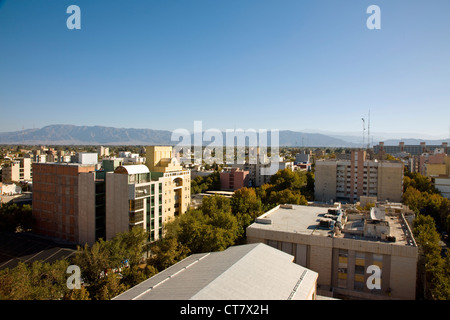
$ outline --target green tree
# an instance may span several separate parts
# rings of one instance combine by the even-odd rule
[[[26,231],[32,229],[33,226],[32,209],[30,205],[26,205],[20,206],[16,204],[4,204],[0,209],[0,231],[7,232]]]
[[[73,289],[68,292],[64,297],[64,300],[91,300],[90,298],[89,291],[83,286],[82,285],[80,289]]]
[[[36,261],[31,264],[27,264],[23,262],[19,262],[15,268],[11,269],[5,269],[0,272],[0,300],[57,300],[61,299],[69,292],[66,284],[67,278],[66,270],[69,264],[67,260],[59,260],[52,263],[47,263],[40,261]]]
[[[305,197],[298,191],[294,191],[287,189],[283,189],[285,190],[271,192],[269,199],[269,202],[276,205],[283,204],[284,204],[307,205],[307,201]]]
[[[424,280],[426,284],[427,292],[425,292],[425,297],[429,299],[444,300],[450,299],[450,269],[449,264],[450,260],[449,256],[442,258],[441,253],[441,248],[439,244],[440,236],[436,229],[435,222],[431,216],[419,214],[414,221],[414,235],[420,249],[421,254],[419,261],[419,266],[424,272]]]
[[[112,273],[106,277],[102,278],[98,284],[99,288],[97,291],[95,296],[96,300],[109,300],[120,294],[128,289],[129,287],[123,283],[121,281],[120,275],[116,273]]]
[[[244,187],[235,191],[231,199],[232,212],[236,215],[239,213],[245,214],[249,214],[251,217],[255,218],[261,214],[263,208],[261,199],[257,196],[256,189]]]
[[[314,200],[315,184],[315,177],[313,172],[307,172],[305,173],[306,177],[306,185],[302,186],[301,190],[300,190],[303,195],[309,200],[312,201]]]
[[[111,267],[110,260],[110,251],[107,242],[100,238],[97,242],[90,247],[86,244],[82,247],[79,246],[73,258],[73,263],[79,266],[81,270],[81,275],[85,282],[89,285],[89,289],[96,288],[96,286],[100,281],[100,273],[106,269]]]
[[[200,210],[205,214],[209,216],[211,216],[215,213],[220,211],[221,212],[232,212],[231,201],[230,199],[223,196],[218,195],[214,195],[212,196],[204,197],[202,201],[202,205],[200,206]]]
[[[188,248],[191,253],[195,253],[215,251],[221,251],[234,244],[236,240],[241,234],[237,218],[231,212],[231,210],[222,211],[222,210],[213,211],[206,214],[199,210],[190,210],[183,215],[176,218],[176,221],[170,223],[174,225],[169,228],[171,233],[180,243]]]
[[[188,247],[178,242],[175,237],[168,237],[166,234],[166,237],[157,241],[151,245],[151,255],[149,259],[148,258],[148,263],[153,266],[158,270],[161,271],[165,269],[187,257],[190,251],[189,251]]]
[[[278,170],[280,171],[271,176],[269,181],[271,185],[273,185],[275,191],[279,191],[287,189],[294,191],[295,190],[299,191],[304,184],[306,184],[306,176],[301,176],[301,174],[293,171],[289,169]]]

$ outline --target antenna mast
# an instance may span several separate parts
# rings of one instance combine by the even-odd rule
[[[369,108],[368,121],[368,134],[367,145],[367,149],[371,148],[370,147],[370,110]]]
[[[365,120],[366,119],[362,118],[361,119],[363,123],[363,141],[362,145],[364,149],[365,141]]]

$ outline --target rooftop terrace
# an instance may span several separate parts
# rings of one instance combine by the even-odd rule
[[[337,206],[291,205],[282,205],[276,207],[257,218],[253,224],[249,228],[283,231],[304,234],[314,236],[342,238],[371,241],[389,242],[398,245],[409,245],[416,246],[415,242],[408,225],[402,214],[386,214],[384,220],[377,220],[371,219],[369,215],[361,213],[355,214],[356,213],[347,214],[343,209],[342,229],[336,228],[336,224],[328,225],[324,222],[332,220],[328,210],[336,210]]]

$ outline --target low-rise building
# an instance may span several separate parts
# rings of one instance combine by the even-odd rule
[[[316,299],[316,285],[318,273],[293,263],[293,256],[260,243],[236,246],[230,247],[223,251],[194,254],[117,296],[112,300],[312,300]]]
[[[247,243],[261,242],[292,255],[296,263],[318,273],[318,295],[362,299],[415,299],[416,278],[418,249],[405,214],[401,209],[398,214],[393,207],[389,209],[384,208],[364,214],[355,209],[346,209],[339,204],[331,206],[311,204],[307,206],[293,205],[280,205],[260,216],[246,229]],[[379,270],[376,274],[372,273],[374,269]]]
[[[232,168],[229,170],[225,170],[220,173],[220,180],[221,190],[228,191],[234,191],[244,187],[249,187],[249,172],[238,168]]]

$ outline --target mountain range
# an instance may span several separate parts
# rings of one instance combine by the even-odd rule
[[[12,132],[0,132],[0,144],[44,145],[175,145],[179,142],[171,140],[172,132],[168,130],[138,129],[132,128],[120,128],[100,126],[53,125],[49,125],[39,129],[29,129]],[[362,137],[346,135],[329,135],[321,133],[315,133],[299,132],[287,130],[279,130],[279,145],[291,147],[362,147]],[[390,139],[385,141],[385,145],[398,145],[399,141],[403,141],[407,144],[418,144],[423,141],[429,144],[436,144],[440,145],[443,141],[449,141],[449,139],[444,140],[408,139]],[[267,142],[270,146],[270,131],[268,131],[268,137]],[[204,141],[204,145],[210,144],[210,141]],[[222,134],[225,142],[225,133]]]

